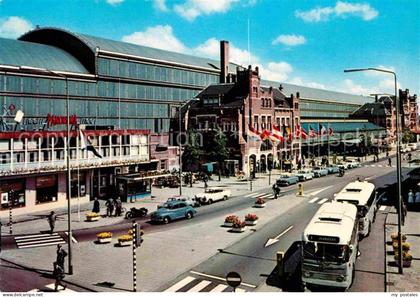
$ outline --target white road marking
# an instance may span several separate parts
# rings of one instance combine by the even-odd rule
[[[40,237],[49,237],[51,236],[58,235],[58,233],[53,233],[51,234],[38,234],[32,235],[18,236],[14,237],[15,239],[16,240],[29,238]]]
[[[383,167],[383,165],[376,165],[379,167]]]
[[[194,280],[195,280],[195,278],[190,276],[188,276],[183,279],[169,288],[164,291],[167,292],[175,292],[183,287]]]
[[[381,211],[385,211],[386,210],[386,206],[382,205],[384,206],[382,206],[378,209]]]
[[[272,195],[273,194],[269,193],[267,194],[265,194],[258,197],[261,198],[269,198],[267,197]]]
[[[228,286],[223,284],[220,284],[218,285],[209,292],[221,292],[225,290]]]
[[[376,165],[369,165],[372,167],[376,167]]]
[[[209,278],[216,279],[221,281],[226,282],[226,278],[224,278],[207,274],[199,272],[194,271],[190,271],[190,273],[202,276]],[[245,283],[241,283],[241,286],[245,286],[253,288],[256,288],[257,286],[250,284]]]
[[[322,204],[326,202],[328,199],[329,198],[325,198],[321,200],[318,202],[318,204]]]
[[[64,292],[62,293],[69,292],[77,292],[73,290],[67,288],[63,290],[59,288],[61,287],[59,285],[58,292]],[[55,289],[55,283],[51,283],[51,284],[45,286],[45,287],[54,291]]]
[[[202,281],[187,291],[188,292],[199,292],[210,284],[212,282],[205,280]]]
[[[240,288],[236,288],[235,291],[237,293],[242,293],[247,291],[245,290]]]
[[[17,243],[23,243],[33,241],[41,241],[51,239],[62,239],[62,237],[58,235],[54,235],[49,237],[33,238],[29,238],[21,239],[16,240]]]
[[[332,187],[333,186],[330,186],[323,188],[313,191],[312,191],[308,193],[312,196],[315,196],[324,191]]]
[[[289,226],[289,227],[277,236],[274,238],[269,238],[266,243],[265,246],[266,247],[270,246],[275,243],[278,242],[280,237],[289,231],[293,228],[293,226]]]
[[[374,175],[372,176],[367,177],[363,180],[367,180],[367,181],[375,178],[377,175]]]
[[[310,203],[314,203],[317,199],[318,201],[319,197],[317,197],[313,198],[313,199],[308,202]]]
[[[61,241],[52,242],[46,243],[34,244],[30,245],[18,246],[19,249],[29,248],[36,247],[46,246],[51,245],[60,244],[67,243],[63,240]]]
[[[75,236],[70,237],[72,238],[72,242],[77,243],[79,242],[73,237]],[[67,236],[68,238],[68,232],[65,232],[65,233]]]
[[[257,193],[251,193],[244,196],[245,197],[250,197],[256,194]]]

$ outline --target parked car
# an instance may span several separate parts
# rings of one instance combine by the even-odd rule
[[[308,180],[313,179],[314,175],[312,171],[308,170],[300,170],[295,174],[299,179],[299,181],[304,181]]]
[[[176,201],[183,201],[187,203],[187,204],[193,206],[191,207],[196,207],[200,206],[199,200],[198,202],[195,198],[192,198],[184,196],[174,196],[169,198],[168,198],[167,202]]]
[[[279,186],[288,186],[292,184],[295,184],[299,182],[299,177],[295,175],[287,174],[282,174],[279,179],[276,180],[276,184]]]
[[[193,216],[198,212],[190,205],[189,205],[184,201],[175,200],[173,201],[167,202],[160,207],[154,212],[151,213],[151,222],[160,222],[166,224],[170,222],[175,220],[184,218],[189,219],[193,218]]]
[[[231,191],[227,189],[221,188],[208,188],[203,192],[196,195],[195,196],[195,200],[200,202],[198,203],[203,204],[211,204],[214,202],[222,200],[227,200],[230,196],[231,198]]]
[[[328,170],[325,168],[317,166],[318,167],[313,167],[312,172],[313,170],[314,176],[314,177],[318,177],[327,176],[328,174]]]
[[[349,169],[348,166],[348,164],[344,163],[338,163],[337,166],[339,169],[344,169],[345,170]]]
[[[417,149],[417,143],[410,143],[406,145],[408,146],[407,147],[412,151],[418,150]]]
[[[331,165],[327,167],[326,168],[328,172],[328,174],[333,174],[338,173],[340,168],[338,168],[340,167],[335,165]]]

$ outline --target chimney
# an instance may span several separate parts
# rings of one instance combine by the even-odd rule
[[[228,75],[229,57],[229,42],[224,40],[223,39],[220,43],[220,67],[221,71],[220,76],[220,83],[226,83],[227,75]]]

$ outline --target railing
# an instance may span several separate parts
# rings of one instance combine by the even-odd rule
[[[14,163],[0,164],[0,176],[10,176],[24,174],[31,174],[43,172],[57,172],[66,170],[66,160],[56,160],[54,161],[50,161],[19,163]],[[77,168],[82,169],[105,167],[111,166],[128,165],[149,162],[149,155],[136,155],[134,156],[118,156],[98,158],[80,159],[72,159],[70,162],[70,166],[73,170]]]

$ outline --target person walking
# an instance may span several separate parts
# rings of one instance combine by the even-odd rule
[[[97,213],[101,212],[100,211],[100,205],[99,201],[97,197],[96,196],[94,200],[92,212]]]
[[[121,216],[122,210],[122,202],[119,196],[118,196],[116,200],[115,201],[115,216]]]
[[[407,207],[404,201],[402,201],[402,224],[404,227],[405,223],[405,219],[407,215]]]
[[[65,290],[67,286],[62,283],[63,280],[65,276],[64,271],[64,269],[56,262],[54,262],[54,268],[53,275],[55,279],[55,292],[58,292],[58,287],[61,286],[63,287],[63,290]]]
[[[56,264],[63,268],[63,272],[64,271],[64,267],[65,257],[67,256],[67,252],[63,249],[61,244],[58,244],[56,253],[57,255],[56,260]]]
[[[390,157],[388,159],[388,166],[391,167],[392,165],[392,161]]]
[[[414,195],[412,190],[410,189],[408,193],[408,198],[407,203],[409,204],[413,204],[414,202]]]
[[[279,186],[275,183],[274,183],[272,188],[273,188],[274,195],[274,199],[277,199],[279,195],[280,191],[280,190]]]
[[[105,205],[107,208],[107,215],[108,217],[112,216],[114,209],[114,202],[112,198],[109,198],[105,204]]]
[[[57,216],[54,211],[51,211],[49,215],[48,214],[47,219],[50,229],[50,233],[52,234],[54,230],[55,226],[55,223],[57,219]]]

